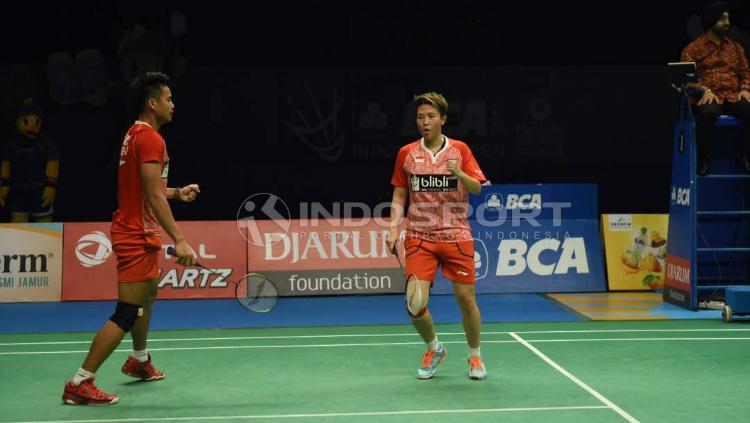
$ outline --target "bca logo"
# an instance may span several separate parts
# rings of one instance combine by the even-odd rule
[[[496,276],[515,276],[524,273],[527,269],[533,273],[540,276],[560,275],[567,274],[574,269],[577,274],[589,274],[589,268],[585,243],[583,237],[569,237],[561,241],[553,238],[543,239],[535,242],[530,246],[522,239],[503,239],[498,246],[498,260],[496,270]],[[544,262],[542,256],[546,257]]]
[[[85,235],[78,240],[75,251],[78,259],[82,266],[87,267],[93,267],[103,264],[109,258],[112,253],[112,246],[110,241],[104,233],[99,231],[95,231]]]
[[[672,186],[671,201],[678,205],[689,206],[690,204],[690,188],[683,188]]]
[[[506,199],[505,208],[508,209],[541,209],[542,205],[542,201],[541,194],[524,194],[520,195],[514,194],[508,194]]]

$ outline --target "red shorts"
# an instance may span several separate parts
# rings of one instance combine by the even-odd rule
[[[433,242],[408,236],[405,241],[406,261],[406,274],[414,274],[419,280],[428,281],[433,281],[439,265],[441,265],[443,276],[453,282],[469,285],[475,284],[475,268],[473,240],[453,242]]]
[[[158,260],[161,247],[161,238],[157,235],[132,235],[112,234],[113,249],[117,259],[118,282],[141,282],[157,278],[159,273]]]

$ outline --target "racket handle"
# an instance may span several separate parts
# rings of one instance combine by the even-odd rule
[[[177,257],[176,249],[173,247],[171,246],[167,248],[167,254],[173,257]],[[195,266],[203,268],[204,266],[200,263],[196,261],[194,263]]]

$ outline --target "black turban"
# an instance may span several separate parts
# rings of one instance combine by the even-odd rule
[[[701,24],[705,32],[712,28],[721,17],[723,13],[729,12],[729,7],[727,1],[715,1],[717,2],[710,3],[703,11],[701,15]]]

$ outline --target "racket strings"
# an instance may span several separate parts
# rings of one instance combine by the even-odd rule
[[[263,312],[270,311],[276,304],[278,297],[278,290],[272,282],[260,276],[250,275],[243,279],[238,287],[237,298],[241,305],[247,309],[258,312]]]

